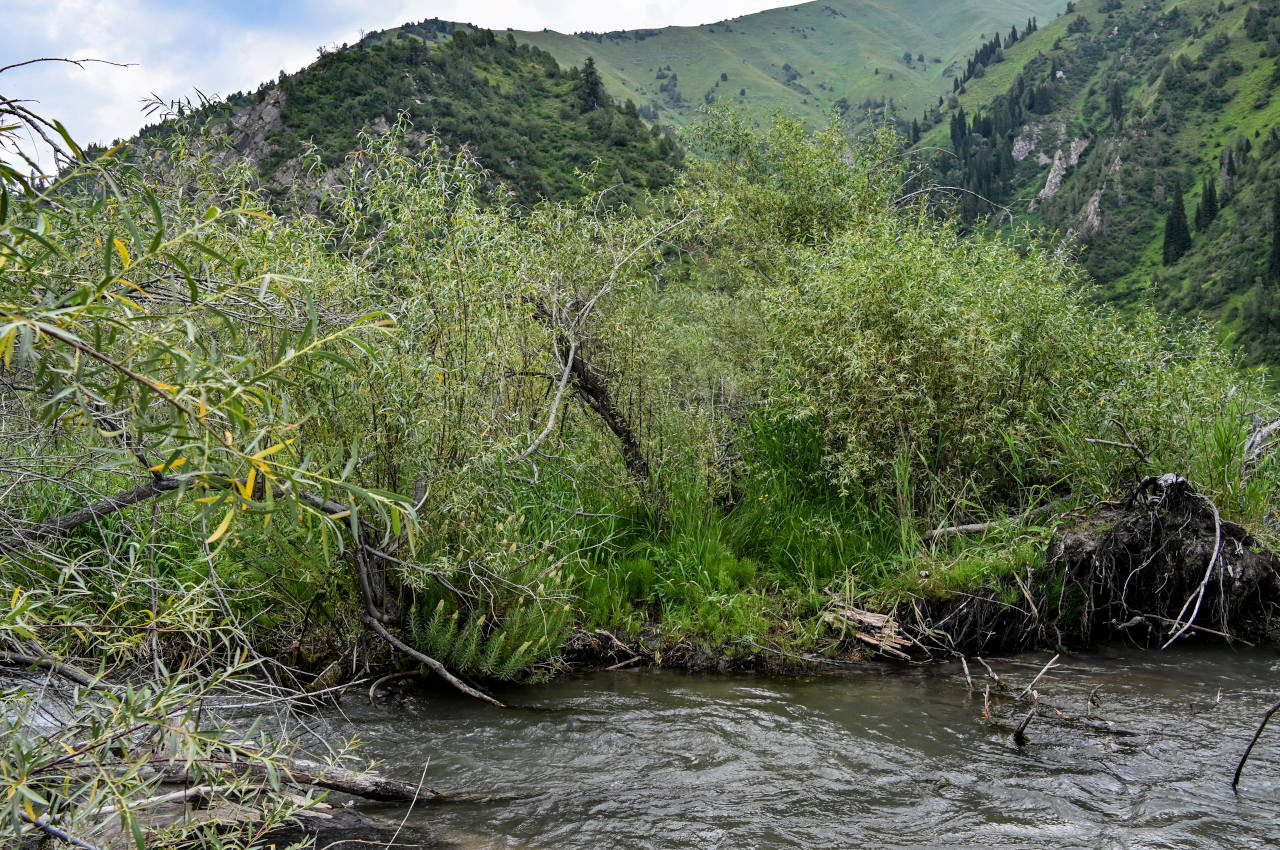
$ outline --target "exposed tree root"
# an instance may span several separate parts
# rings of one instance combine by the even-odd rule
[[[1241,642],[1271,637],[1280,627],[1280,558],[1265,549],[1242,527],[1222,519],[1215,505],[1178,475],[1145,478],[1125,502],[1104,506],[1054,535],[1042,566],[1004,583],[944,599],[922,600],[900,607],[895,618],[907,633],[932,654],[970,653],[1041,646],[1078,648],[1117,638],[1142,645],[1164,647],[1196,635]]]

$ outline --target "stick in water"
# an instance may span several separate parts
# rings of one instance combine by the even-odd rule
[[[1013,739],[1019,747],[1024,746],[1028,741],[1025,731],[1033,717],[1036,713],[1038,708],[1038,693],[1031,690],[1032,702],[1031,707],[1027,714],[1013,733]]]
[[[1236,791],[1239,782],[1246,762],[1271,717],[1280,709],[1280,702],[1276,702],[1264,715],[1259,726],[1242,757],[1237,767],[1232,783],[1233,792]]]

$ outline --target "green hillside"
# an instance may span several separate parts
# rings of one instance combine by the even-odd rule
[[[980,38],[1016,25],[1021,29],[1029,17],[1048,18],[1062,9],[1065,0],[960,0],[941,4],[925,0],[819,0],[701,26],[577,34],[513,31],[515,38],[551,53],[564,66],[579,66],[593,56],[610,94],[622,102],[631,99],[648,120],[681,127],[696,119],[701,107],[710,102],[745,104],[763,115],[779,110],[820,122],[835,108],[847,108],[856,118],[891,101],[909,114],[917,113],[952,88],[950,79]]]
[[[1273,293],[1280,282],[1275,203],[1280,186],[1280,101],[1272,97],[1280,78],[1280,3],[1194,0],[1158,5],[1135,0],[1081,0],[1068,12],[997,55],[942,108],[925,115],[923,144],[950,149],[936,160],[939,181],[972,190],[958,202],[969,221],[994,209],[975,195],[1009,206],[1016,217],[1074,236],[1083,246],[1082,260],[1098,283],[1100,297],[1131,307],[1150,302],[1173,313],[1219,319],[1254,363],[1280,359],[1280,308]],[[1182,197],[1187,229],[1179,229],[1175,200]],[[1171,215],[1176,220],[1168,240],[1165,233]]]
[[[609,197],[616,203],[631,200],[640,190],[664,187],[672,181],[683,157],[673,139],[646,125],[634,108],[619,107],[604,91],[599,77],[584,69],[564,69],[546,52],[484,30],[454,33],[454,26],[436,22],[435,28],[418,26],[416,34],[400,33],[398,38],[369,37],[357,45],[325,54],[307,68],[264,85],[252,94],[229,97],[230,116],[215,113],[210,122],[235,156],[248,156],[256,165],[267,185],[277,191],[290,185],[305,166],[304,159],[310,144],[328,169],[338,165],[358,146],[358,133],[368,128],[383,132],[403,114],[411,121],[410,144],[423,144],[431,133],[452,151],[467,146],[492,176],[511,189],[521,203],[581,196],[585,190],[578,173],[594,168],[603,184],[616,187]],[[150,129],[149,134],[167,132],[164,126]]]

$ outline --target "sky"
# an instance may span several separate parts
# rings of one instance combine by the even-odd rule
[[[7,97],[29,99],[40,114],[61,120],[80,144],[127,138],[149,121],[141,112],[141,100],[153,94],[167,101],[203,93],[223,95],[256,89],[261,82],[276,78],[281,70],[293,72],[315,60],[319,49],[357,41],[363,33],[434,17],[498,29],[600,31],[709,23],[783,5],[779,0],[635,0],[629,4],[591,0],[255,0],[0,0],[4,25],[0,29],[0,67],[41,57],[89,58],[129,65],[85,64],[83,68],[61,63],[37,64],[0,72],[0,93]]]

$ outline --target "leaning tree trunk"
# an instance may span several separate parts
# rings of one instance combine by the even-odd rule
[[[644,494],[660,524],[665,526],[669,520],[668,502],[660,479],[654,475],[639,438],[627,417],[620,411],[605,380],[583,357],[580,347],[575,347],[565,354],[571,356],[569,366],[574,379],[574,392],[594,412],[619,441],[621,458],[628,473]]]

